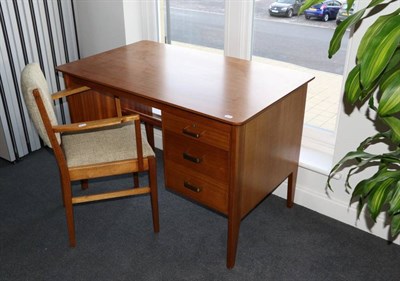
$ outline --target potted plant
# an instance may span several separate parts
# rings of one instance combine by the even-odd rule
[[[357,33],[357,26],[365,19],[379,12],[380,14],[363,35],[356,56],[355,66],[349,73],[346,79],[344,93],[344,102],[353,107],[360,106],[368,102],[369,110],[375,112],[376,116],[374,122],[383,123],[384,130],[377,129],[377,134],[368,137],[353,151],[348,152],[332,169],[328,177],[327,186],[331,189],[330,181],[336,172],[345,168],[349,168],[345,182],[346,191],[352,192],[352,200],[358,200],[358,216],[365,205],[370,216],[374,222],[381,212],[386,212],[390,225],[391,234],[394,239],[400,232],[400,80],[400,8],[391,13],[385,14],[381,11],[389,4],[400,1],[394,0],[384,3],[384,0],[370,0],[368,5],[351,15],[337,26],[331,40],[328,53],[329,59],[339,50],[342,38],[348,28],[354,27]],[[350,177],[366,169],[374,169],[375,173],[371,176],[358,182],[354,188],[350,183]],[[387,145],[387,151],[379,154],[369,152],[372,146],[383,143]],[[321,0],[307,0],[301,9],[300,13],[314,4],[321,2]],[[347,10],[352,7],[354,0],[347,0]],[[379,128],[383,126],[375,126]]]

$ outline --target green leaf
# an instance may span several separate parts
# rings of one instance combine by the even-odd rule
[[[382,82],[380,88],[382,92],[382,96],[379,103],[378,112],[379,116],[386,116],[394,114],[400,111],[400,69],[393,72],[387,77]]]
[[[347,101],[352,105],[354,105],[359,99],[363,90],[360,87],[360,69],[359,65],[356,65],[350,72],[346,80],[344,94]]]
[[[392,237],[395,237],[400,234],[400,214],[397,214],[392,217],[391,226],[391,233]]]
[[[369,108],[373,110],[373,111],[377,111],[377,107],[375,105],[375,101],[374,96],[371,96],[369,99]]]
[[[331,174],[335,173],[339,169],[341,165],[348,161],[352,160],[356,160],[359,161],[358,158],[373,158],[375,155],[362,151],[353,151],[349,152],[333,167],[330,173]]]
[[[390,178],[389,178],[385,180],[385,181],[377,183],[374,187],[369,197],[368,204],[368,209],[370,213],[372,219],[375,221],[381,210],[381,209],[385,202],[391,186],[392,186],[395,180],[396,179]]]
[[[360,198],[357,206],[357,217],[358,219],[360,215],[363,207],[364,206],[364,202],[362,198]]]
[[[390,131],[385,131],[387,132],[380,133],[380,132],[374,135],[375,136],[368,137],[363,141],[360,144],[357,149],[358,151],[363,150],[364,150],[374,142],[378,140],[381,140],[390,139]]]
[[[360,81],[363,88],[370,88],[374,82],[383,71],[388,64],[390,59],[396,50],[400,42],[400,16],[397,11],[397,15],[393,14],[379,17],[374,24],[370,26],[361,41],[357,56],[357,61],[360,65]]]
[[[367,30],[363,36],[358,48],[356,57],[359,58],[363,56],[366,51],[370,48],[370,45],[372,41],[376,40],[375,35],[379,34],[381,26],[385,24],[385,22],[395,15],[399,14],[399,8],[398,10],[390,14],[384,16],[380,16]]]
[[[400,49],[399,47],[393,55],[385,71],[385,72],[389,72],[393,70],[394,69],[399,69],[400,67]]]
[[[367,8],[371,8],[385,1],[383,0],[373,0],[367,7],[362,9],[351,15],[343,21],[340,25],[336,27],[334,34],[331,39],[329,48],[328,53],[328,57],[331,58],[340,48],[342,39],[347,29],[351,27],[360,21],[365,12]],[[349,0],[347,3],[347,11],[349,12],[352,7],[355,0]],[[301,7],[305,9],[309,7],[304,5],[309,3],[309,1],[305,1],[307,2]],[[320,1],[312,1],[315,2],[322,2]]]
[[[347,9],[346,9],[348,13],[350,11],[351,7],[352,7],[355,0],[348,0],[347,3]]]
[[[391,153],[383,154],[381,158],[381,162],[386,163],[400,164],[400,157],[398,152],[393,152],[395,153]]]
[[[364,14],[366,10],[366,8],[364,8],[348,17],[336,27],[335,31],[331,39],[329,48],[328,53],[328,57],[331,58],[340,48],[342,39],[347,29],[351,26],[352,26],[358,22]],[[348,10],[350,6],[351,7],[349,2]]]
[[[307,0],[300,8],[298,14],[299,15],[301,14],[307,9],[313,5],[318,4],[322,2],[322,0]]]
[[[367,152],[361,151],[351,151],[346,154],[331,170],[328,176],[329,180],[346,162],[354,160],[357,161],[357,167],[361,167],[374,160],[378,159],[382,156],[381,155],[377,155],[371,154]]]
[[[357,173],[359,169],[360,169],[358,165],[350,169],[346,177],[345,184],[346,191],[349,191],[347,190],[352,189],[352,186],[350,184],[350,180],[351,176]]]
[[[373,2],[372,0],[368,6],[368,8],[374,7],[375,6],[385,1],[386,0],[373,0]],[[353,1],[354,3],[354,0]]]
[[[381,163],[382,155],[375,155],[367,153],[360,151],[354,151],[350,152],[335,165],[328,176],[327,184],[328,188],[332,190],[330,182],[334,174],[347,162],[352,160],[356,160],[358,164],[354,164],[355,167],[351,168],[348,172],[346,177],[345,184],[346,189],[352,189],[351,184],[350,186],[349,180],[351,176],[357,173],[365,166],[373,164],[375,161],[375,165]]]
[[[392,215],[400,213],[400,182],[397,182],[394,192],[391,199],[389,203],[390,204],[390,208],[388,212],[389,215]]]
[[[359,182],[356,186],[352,194],[352,198],[360,197],[361,199],[368,197],[368,196],[374,187],[376,183],[375,180],[370,178],[371,179],[366,179]]]
[[[353,198],[359,196],[363,198],[366,198],[373,189],[378,185],[378,186],[384,182],[388,180],[391,180],[392,182],[396,182],[400,180],[400,171],[394,170],[388,170],[387,166],[383,165],[373,176],[360,182],[359,183],[354,190],[352,194]],[[381,157],[383,156],[378,156]]]
[[[356,65],[349,73],[345,83],[345,87],[344,91],[345,99],[352,105],[353,105],[358,101],[363,101],[370,96],[371,93],[373,93],[377,85],[373,84],[372,84],[370,88],[361,88],[360,77],[360,65]]]
[[[390,127],[391,131],[391,139],[396,145],[400,144],[400,120],[395,117],[383,117],[382,120]]]

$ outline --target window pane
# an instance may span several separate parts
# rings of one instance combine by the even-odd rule
[[[309,84],[305,121],[306,126],[331,132],[335,131],[337,114],[340,98],[348,37],[348,33],[344,36],[341,49],[332,59],[328,59],[328,46],[336,25],[336,16],[333,16],[326,22],[318,18],[312,17],[308,19],[303,15],[296,16],[301,3],[297,0],[276,0],[279,4],[272,0],[255,0],[255,12],[253,42],[253,59],[276,64],[313,73],[316,78]]]
[[[216,49],[223,50],[224,46],[224,0],[165,0],[165,12],[166,42],[173,44],[188,44]]]

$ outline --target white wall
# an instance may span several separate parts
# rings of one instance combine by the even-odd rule
[[[74,4],[80,53],[82,58],[108,50],[125,45],[125,28],[123,2],[122,0],[109,0],[105,1],[87,0],[74,0]]]
[[[139,1],[125,0],[109,0],[105,1],[91,0],[74,0],[76,17],[78,38],[80,47],[81,57],[85,57],[145,39],[158,41],[157,26],[157,20],[156,0]]]

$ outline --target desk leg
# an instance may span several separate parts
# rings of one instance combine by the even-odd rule
[[[295,171],[294,171],[289,175],[288,180],[287,199],[287,207],[289,208],[293,207],[294,201],[295,191],[297,176],[297,171],[298,169],[296,167]]]
[[[238,242],[240,225],[240,221],[241,221],[239,216],[232,216],[228,218],[228,233],[227,254],[227,266],[228,270],[233,268],[235,264],[237,248]]]
[[[153,125],[146,122],[145,123],[145,127],[147,139],[148,143],[149,143],[153,150],[155,150],[155,146],[154,133],[154,127]]]

